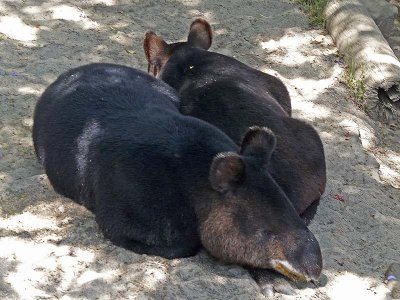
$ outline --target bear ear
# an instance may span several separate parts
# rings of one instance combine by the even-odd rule
[[[168,45],[162,38],[158,36],[152,31],[148,31],[145,36],[144,45],[143,43],[144,50],[148,63],[148,72],[155,76],[159,73],[160,69],[164,66],[168,59]]]
[[[242,141],[240,153],[242,155],[248,156],[252,156],[262,160],[264,164],[268,164],[270,160],[272,154],[276,146],[276,137],[272,130],[266,127],[253,126],[249,128],[244,137]]]
[[[193,47],[201,48],[207,50],[209,49],[212,43],[212,30],[210,25],[206,20],[199,18],[198,18],[191,24],[189,33],[188,38],[188,44]]]
[[[224,193],[243,180],[245,171],[245,167],[244,163],[242,159],[237,153],[231,152],[223,152],[214,157],[210,169],[209,180],[213,189],[221,193]]]

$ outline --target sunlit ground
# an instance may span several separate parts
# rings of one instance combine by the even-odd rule
[[[2,274],[4,282],[10,285],[21,299],[43,298],[56,296],[64,296],[64,299],[74,299],[74,291],[85,290],[90,283],[95,284],[103,282],[114,284],[127,270],[123,268],[114,268],[117,263],[112,255],[103,254],[102,261],[105,265],[97,264],[99,252],[96,248],[84,248],[72,245],[58,245],[57,241],[66,233],[61,231],[63,226],[68,220],[57,221],[56,217],[37,215],[26,212],[9,218],[0,218],[0,231],[17,233],[16,237],[3,237],[0,241],[0,255],[4,266],[14,265]],[[332,300],[353,299],[382,299],[387,292],[386,287],[375,279],[364,277],[348,272],[338,274],[328,269],[323,272],[334,279],[327,284],[326,293]],[[159,283],[165,282],[169,273],[167,269],[161,265],[148,266],[148,263],[138,261],[139,269],[143,268],[139,285],[151,292]],[[303,297],[312,296],[318,291],[308,288],[302,291]],[[222,277],[215,277],[216,281],[222,284],[227,280]],[[56,286],[51,286],[54,281],[58,282]],[[31,240],[27,239],[31,235]]]

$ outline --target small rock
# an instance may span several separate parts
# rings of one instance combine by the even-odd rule
[[[23,119],[22,123],[24,127],[31,128],[32,128],[33,124],[33,119],[31,118],[26,118],[24,119]]]

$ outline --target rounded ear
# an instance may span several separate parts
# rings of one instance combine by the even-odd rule
[[[276,137],[272,130],[266,127],[253,126],[249,128],[245,135],[242,141],[240,153],[242,155],[248,156],[252,156],[263,160],[263,163],[267,164],[270,160],[272,153],[276,146]]]
[[[210,169],[209,180],[213,189],[221,193],[223,193],[227,191],[244,178],[245,168],[244,163],[242,159],[237,153],[231,152],[223,152],[214,157]]]
[[[207,50],[209,49],[212,43],[212,30],[210,25],[206,20],[198,18],[191,24],[189,33],[188,38],[188,44],[193,47],[201,48]]]
[[[145,36],[144,43],[143,45],[145,54],[148,62],[148,72],[156,76],[161,68],[166,62],[168,59],[168,45],[162,38],[158,36],[152,31],[148,31]]]

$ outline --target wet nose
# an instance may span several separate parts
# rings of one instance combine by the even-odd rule
[[[321,252],[319,244],[314,235],[307,229],[303,229],[292,231],[287,233],[285,238],[282,241],[283,252],[286,263],[286,268],[285,263],[281,266],[284,270],[279,272],[298,280],[313,281],[318,281],[321,273],[323,264]]]
[[[300,249],[301,253],[300,254],[300,265],[304,272],[306,276],[312,281],[318,281],[322,270],[323,265],[321,252],[319,244],[315,237],[314,237],[310,231],[310,236],[307,240],[304,246],[303,245],[304,249]]]

